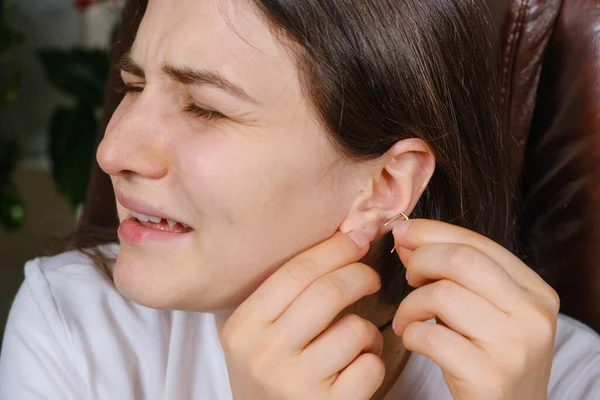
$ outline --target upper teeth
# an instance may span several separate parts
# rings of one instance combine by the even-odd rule
[[[150,221],[155,223],[159,223],[160,222],[162,218],[154,216],[147,215],[140,213],[130,211],[131,215],[141,221],[145,222]]]
[[[130,214],[134,217],[143,222],[151,221],[151,222],[155,223],[159,223],[163,219],[160,217],[152,216],[139,213],[130,210]],[[168,224],[171,228],[177,224],[177,221],[166,219],[166,220]],[[185,228],[189,228],[189,226],[183,223],[181,223]]]

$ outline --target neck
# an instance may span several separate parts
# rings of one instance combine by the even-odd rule
[[[371,400],[381,400],[387,394],[398,379],[404,368],[411,353],[404,348],[401,337],[397,337],[390,326],[382,332],[384,343],[384,347],[381,358],[385,366],[385,375],[383,383],[378,390],[371,398]],[[368,320],[378,327],[389,321],[394,315],[397,309],[396,305],[391,306],[383,304],[377,293],[373,295],[366,296],[357,302],[341,311],[332,323],[338,320],[343,316],[347,314],[353,313],[363,318]],[[224,324],[232,313],[232,311],[215,313],[216,319],[217,330],[220,336]],[[375,265],[369,261],[374,259],[373,254],[377,254],[381,251],[380,244],[375,242],[372,247],[370,253],[361,261],[368,265]]]
[[[405,367],[411,353],[403,347],[402,338],[397,336],[391,326],[381,332],[384,340],[384,346],[381,358],[385,366],[385,374],[383,382],[378,390],[371,398],[371,400],[379,400],[383,399],[397,381]],[[371,322],[378,327],[382,326],[391,320],[397,310],[398,306],[384,303],[380,298],[378,293],[368,296],[366,296],[356,303],[343,310],[336,319],[341,318],[344,314],[353,313]],[[378,257],[383,250],[381,241],[375,241],[372,245],[370,251],[361,262],[371,266],[376,266]]]

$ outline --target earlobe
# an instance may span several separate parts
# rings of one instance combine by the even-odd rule
[[[412,138],[400,141],[374,163],[368,180],[364,188],[355,200],[347,217],[340,226],[341,232],[348,232],[354,230],[360,230],[367,234],[371,241],[393,229],[393,222],[387,225],[386,223],[402,213],[409,217],[430,180],[435,168],[435,158],[430,148],[420,139]]]

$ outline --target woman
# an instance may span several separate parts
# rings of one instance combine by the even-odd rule
[[[512,241],[510,215],[513,198],[498,126],[497,96],[483,7],[476,1],[235,0],[181,0],[176,3],[151,0],[132,49],[119,63],[127,94],[114,115],[96,155],[101,166],[112,178],[120,217],[119,244],[98,249],[107,256],[118,255],[115,264],[103,272],[77,251],[32,261],[26,265],[26,280],[13,305],[0,365],[1,399],[410,399],[490,399],[593,398],[600,395],[600,339],[587,327],[559,314],[557,294],[509,251]],[[407,294],[406,282],[417,289]]]

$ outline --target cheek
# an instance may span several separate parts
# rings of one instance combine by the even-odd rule
[[[228,234],[246,234],[259,228],[263,234],[281,237],[281,227],[291,228],[298,225],[313,225],[312,231],[321,233],[335,231],[351,204],[351,199],[347,192],[342,168],[332,167],[332,161],[337,156],[326,144],[306,135],[296,134],[299,139],[295,142],[289,137],[278,142],[274,134],[272,139],[249,132],[215,132],[208,131],[194,133],[179,142],[186,144],[175,151],[178,155],[176,163],[177,173],[202,222],[214,232],[222,232],[224,227],[232,229]]]
[[[224,224],[223,219],[232,219],[227,216],[233,212],[231,205],[241,203],[248,198],[246,184],[250,179],[252,173],[247,155],[237,151],[222,140],[209,134],[201,133],[189,139],[180,141],[186,145],[178,148],[175,152],[178,156],[175,164],[182,187],[189,197],[197,215],[202,219],[205,224],[219,219],[219,224]]]
[[[346,185],[341,168],[330,168],[333,154],[310,150],[306,144],[293,143],[285,146],[248,135],[219,135],[208,132],[200,132],[181,140],[185,145],[176,148],[177,158],[174,163],[181,186],[192,203],[201,228],[196,244],[199,257],[212,271],[212,283],[230,296],[232,303],[240,302],[256,289],[262,281],[293,256],[313,246],[334,234],[347,213],[352,199],[343,190]]]
[[[275,215],[286,220],[285,214],[292,213],[308,216],[315,213],[321,215],[334,204],[340,205],[340,179],[318,160],[310,160],[309,151],[289,152],[270,150],[270,146],[258,146],[254,143],[245,143],[208,136],[185,141],[186,146],[178,150],[178,173],[198,212],[209,217],[218,216],[227,220],[221,222],[238,226],[261,219],[270,222]]]

